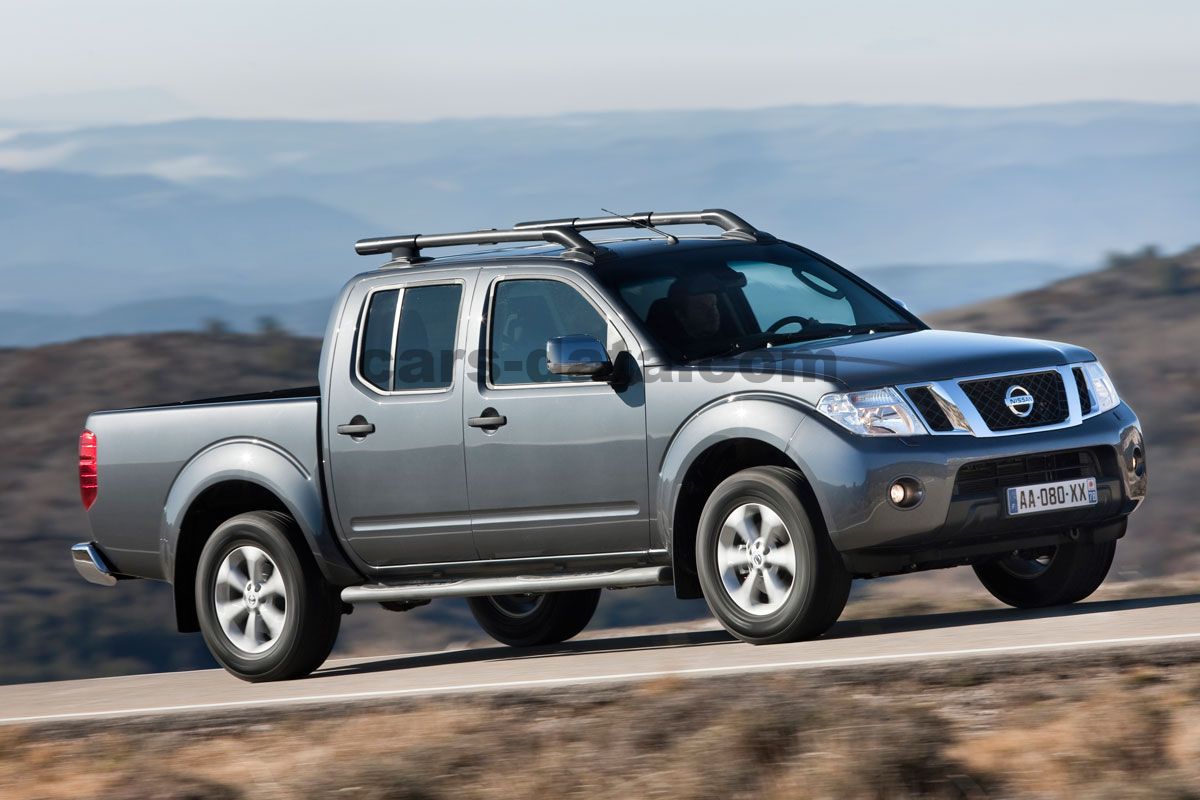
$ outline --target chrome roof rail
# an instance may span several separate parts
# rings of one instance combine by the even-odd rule
[[[638,212],[627,215],[585,218],[568,218],[522,222],[513,227],[518,230],[530,230],[556,228],[560,229],[589,230],[638,227],[651,228],[675,225],[709,225],[723,229],[726,237],[755,241],[774,239],[770,235],[757,229],[744,219],[726,209],[707,209],[700,211],[674,212]]]
[[[359,255],[391,255],[393,260],[386,266],[402,266],[425,261],[420,255],[422,249],[474,244],[485,245],[519,242],[546,242],[560,245],[565,249],[563,256],[593,263],[605,250],[584,237],[579,231],[588,230],[629,228],[655,228],[674,225],[710,225],[722,229],[724,237],[754,242],[773,242],[775,237],[757,229],[739,216],[723,209],[708,209],[700,211],[676,212],[639,212],[624,216],[611,216],[587,218],[569,218],[522,222],[510,229],[491,229],[458,233],[408,235],[363,239],[356,242],[355,249]]]
[[[526,230],[510,229],[506,230],[494,229],[457,233],[407,235],[364,239],[358,241],[354,247],[358,255],[375,255],[390,254],[395,262],[406,263],[415,263],[420,260],[421,249],[474,244],[483,245],[517,242],[531,242],[542,241],[561,245],[568,253],[593,262],[601,249],[576,231],[568,228],[543,227]]]

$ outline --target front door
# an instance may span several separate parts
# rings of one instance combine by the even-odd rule
[[[464,309],[474,284],[473,271],[406,274],[407,270],[383,279],[364,291],[354,308],[362,310],[354,337],[341,337],[329,384],[326,429],[329,473],[336,517],[344,539],[355,555],[372,568],[477,560],[471,529],[465,478],[462,423],[463,359],[455,356],[465,335]]]
[[[553,337],[586,333],[609,345],[611,356],[626,348],[627,333],[620,328],[597,290],[568,275],[523,275],[499,269],[481,271],[477,302],[483,318],[485,358],[477,359],[474,380],[469,379],[463,417],[469,498],[476,545],[482,558],[501,559],[644,552],[649,546],[645,393],[639,374],[629,386],[617,387],[585,377],[552,375],[546,368],[546,342]]]

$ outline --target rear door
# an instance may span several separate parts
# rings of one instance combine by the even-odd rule
[[[422,272],[403,270],[352,293],[348,301],[360,316],[353,337],[340,337],[327,397],[326,431],[334,512],[346,543],[362,563],[377,568],[476,560],[466,491],[462,425],[464,309],[475,284],[474,270]]]
[[[644,385],[640,379],[622,388],[585,377],[552,375],[546,370],[546,340],[556,336],[588,333],[608,345],[611,358],[634,342],[598,289],[565,271],[522,274],[512,269],[493,269],[480,272],[478,310],[484,314],[481,342],[485,355],[467,368],[475,373],[466,390],[463,422],[470,504],[477,548],[483,558],[508,559],[643,553],[649,548],[648,493]],[[470,419],[489,416],[505,420],[497,427],[471,427]]]

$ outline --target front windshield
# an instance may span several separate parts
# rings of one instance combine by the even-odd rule
[[[700,248],[666,256],[635,258],[597,270],[602,280],[624,302],[672,357],[687,362],[762,348],[871,332],[916,329],[922,326],[856,280],[798,248],[783,244]]]

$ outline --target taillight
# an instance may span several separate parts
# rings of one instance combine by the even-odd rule
[[[79,440],[79,483],[82,502],[85,509],[90,509],[96,499],[98,490],[97,450],[97,439],[94,433],[85,429],[81,434]]]

